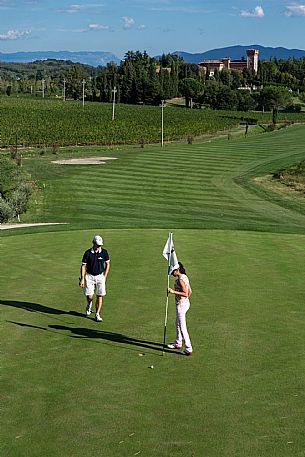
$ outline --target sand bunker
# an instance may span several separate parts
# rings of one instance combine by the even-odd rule
[[[78,165],[97,165],[104,164],[107,162],[105,161],[113,160],[117,160],[117,158],[115,157],[90,157],[86,158],[77,158],[73,159],[59,160],[53,161],[51,162],[57,164]]]
[[[22,228],[35,226],[54,225],[58,225],[67,224],[65,223],[17,223],[15,224],[0,224],[0,230],[12,229],[17,228]]]

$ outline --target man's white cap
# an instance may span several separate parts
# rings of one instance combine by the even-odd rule
[[[103,244],[103,238],[101,236],[97,235],[95,235],[92,241],[93,241],[94,244],[98,246],[102,246]]]

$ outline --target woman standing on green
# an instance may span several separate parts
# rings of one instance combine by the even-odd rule
[[[192,292],[189,279],[186,274],[185,268],[180,261],[178,263],[171,273],[176,279],[174,286],[174,289],[170,288],[167,289],[167,292],[175,295],[176,307],[176,341],[173,343],[166,346],[171,349],[178,349],[182,348],[183,339],[185,343],[185,348],[182,354],[187,356],[191,356],[193,351],[190,339],[187,328],[186,321],[186,313],[190,307],[190,303],[189,298]]]

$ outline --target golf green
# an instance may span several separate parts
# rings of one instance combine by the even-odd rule
[[[24,161],[26,167],[46,185],[46,192],[27,217],[40,222],[69,222],[65,226],[19,229],[1,232],[0,308],[1,312],[1,409],[0,454],[9,457],[145,456],[184,457],[202,456],[215,457],[300,457],[304,455],[304,368],[305,315],[304,300],[305,255],[304,204],[299,198],[280,196],[257,186],[252,178],[297,160],[303,153],[297,146],[305,136],[304,126],[273,134],[235,142],[218,141],[190,146],[174,145],[161,151],[156,148],[122,153],[122,159],[102,167],[56,167],[47,158]],[[185,265],[192,284],[191,309],[186,316],[195,354],[188,358],[171,349],[162,354],[167,265],[162,252],[169,230],[173,231],[175,246],[179,258]],[[102,234],[111,256],[111,268],[102,314],[104,321],[99,324],[84,316],[85,302],[78,280],[81,257],[96,232]],[[173,341],[175,333],[175,306],[171,296],[166,342]],[[96,200],[90,205],[90,187],[96,178],[103,179],[96,189]],[[173,176],[166,188],[166,166],[171,155]],[[180,165],[183,156],[188,172],[184,177]],[[153,191],[160,192],[158,205],[153,206],[156,196]],[[106,202],[109,208],[104,219],[103,210]],[[109,193],[103,204],[103,189]]]

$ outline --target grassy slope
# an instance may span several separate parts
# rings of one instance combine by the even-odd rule
[[[305,215],[305,206],[298,203],[298,214],[277,205],[281,202],[276,194],[269,193],[263,196],[269,199],[269,204],[251,191],[261,192],[260,188],[248,180],[253,176],[267,173],[285,164],[299,161],[304,155],[304,127],[298,126],[287,130],[241,140],[219,140],[191,145],[172,145],[162,149],[157,146],[143,149],[137,148],[121,151],[115,151],[106,154],[120,158],[101,166],[60,166],[49,163],[49,157],[24,161],[24,165],[45,187],[43,206],[39,205],[23,220],[33,220],[37,222],[67,222],[75,226],[117,228],[143,227],[152,228],[220,228],[283,231],[304,231],[304,218],[299,212]],[[294,204],[292,200],[287,207],[292,208]],[[104,150],[99,155],[106,155]]]
[[[303,398],[304,394],[304,227],[303,205],[297,213],[293,198],[278,206],[278,197],[270,192],[262,194],[248,178],[300,159],[305,132],[303,128],[294,128],[287,131],[239,142],[218,141],[199,145],[126,151],[117,162],[98,167],[69,167],[46,166],[47,158],[24,162],[46,185],[46,207],[30,215],[42,221],[63,220],[70,222],[69,227],[1,232],[1,260],[0,291],[2,357],[0,454],[11,457],[129,456],[136,455],[174,457],[208,456],[269,457],[303,456],[304,442]],[[169,228],[173,228],[177,252],[188,267],[194,292],[188,321],[195,352],[191,360],[169,353],[162,357],[160,350],[164,314],[165,264],[161,253]],[[84,300],[77,284],[80,257],[94,231],[102,231],[112,258],[112,267],[101,327],[82,316]],[[174,337],[174,307],[171,301],[167,339]],[[93,184],[97,192],[93,205],[88,190]],[[174,171],[168,184],[168,169]]]

